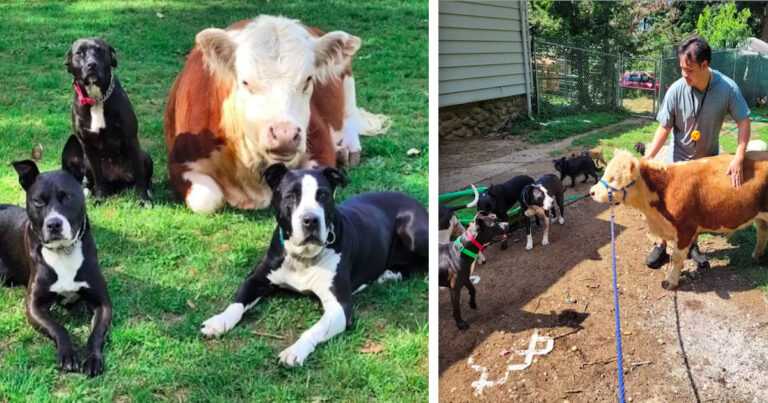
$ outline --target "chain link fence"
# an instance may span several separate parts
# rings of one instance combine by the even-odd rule
[[[620,103],[619,81],[620,77],[619,68],[620,62],[617,56],[594,50],[564,45],[537,39],[532,42],[533,46],[532,50],[534,70],[535,112],[540,115],[549,115],[585,111],[608,110],[616,109]]]

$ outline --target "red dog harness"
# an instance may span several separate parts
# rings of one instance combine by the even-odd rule
[[[96,104],[96,100],[85,95],[85,91],[75,82],[73,82],[73,87],[77,95],[79,105],[83,106],[84,105],[94,105]]]
[[[468,230],[463,234],[463,238],[469,241],[478,248],[478,252],[473,252],[464,247],[461,242],[462,237],[457,238],[455,242],[456,246],[458,247],[460,252],[474,259],[477,259],[479,253],[482,253],[485,247],[476,240],[469,230]]]

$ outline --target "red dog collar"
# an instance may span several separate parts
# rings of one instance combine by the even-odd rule
[[[78,98],[78,102],[80,106],[87,105],[95,105],[96,101],[92,98],[89,97],[84,94],[84,90],[75,82],[73,82],[73,86]]]
[[[478,248],[478,252],[482,252],[485,248],[484,246],[477,241],[471,233],[470,231],[466,231],[465,234],[465,238]]]

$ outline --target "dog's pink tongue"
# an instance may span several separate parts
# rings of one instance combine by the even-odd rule
[[[75,91],[78,97],[78,101],[80,105],[95,105],[95,100],[89,97],[85,96],[84,92],[81,87],[75,82],[73,85]]]

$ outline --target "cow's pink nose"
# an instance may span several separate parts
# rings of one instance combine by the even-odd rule
[[[289,122],[281,122],[269,126],[267,130],[267,148],[271,153],[280,155],[291,156],[295,153],[301,140],[301,128]]]

